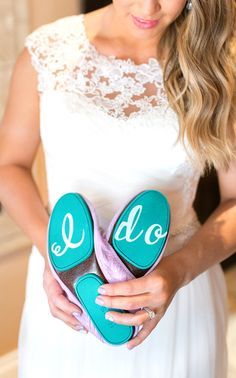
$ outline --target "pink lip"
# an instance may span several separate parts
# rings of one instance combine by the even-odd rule
[[[155,27],[158,24],[159,20],[148,20],[139,18],[132,15],[133,21],[136,26],[142,29],[147,29]]]

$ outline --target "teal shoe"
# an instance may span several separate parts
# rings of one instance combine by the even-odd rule
[[[117,324],[105,319],[106,312],[112,309],[96,304],[95,300],[98,294],[98,287],[107,281],[96,259],[96,250],[94,240],[97,245],[104,243],[100,232],[95,212],[89,201],[77,193],[67,193],[60,198],[54,207],[50,218],[48,230],[48,255],[50,266],[55,277],[67,295],[70,300],[82,309],[83,313],[78,319],[84,327],[94,334],[99,339],[104,342],[114,345],[119,345],[128,341],[133,335],[134,327]],[[126,312],[119,309],[114,309],[119,312]]]
[[[154,190],[145,190],[137,195],[120,211],[116,214],[109,226],[105,234],[105,238],[111,247],[109,251],[109,259],[113,261],[113,265],[116,264],[118,268],[116,277],[113,277],[113,282],[126,280],[145,275],[152,271],[156,266],[163,255],[168,238],[170,225],[170,208],[167,199],[161,192]],[[106,277],[110,275],[103,268],[103,272]]]

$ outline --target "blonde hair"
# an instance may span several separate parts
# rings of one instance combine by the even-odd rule
[[[234,32],[235,26],[235,0],[192,0],[192,8],[190,12],[185,8],[179,17],[168,27],[159,44],[160,51],[167,51],[163,69],[164,84],[170,105],[178,115],[180,127],[178,139],[182,141],[186,149],[185,136],[194,154],[195,162],[200,169],[209,168],[213,165],[217,169],[228,169],[230,162],[236,158],[236,101],[235,38]]]

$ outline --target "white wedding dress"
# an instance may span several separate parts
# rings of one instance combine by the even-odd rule
[[[200,174],[189,158],[180,142],[175,143],[178,131],[178,118],[169,106],[162,82],[162,70],[157,60],[151,57],[146,64],[137,65],[134,61],[101,54],[87,37],[83,14],[64,18],[38,28],[25,39],[32,58],[32,63],[38,74],[38,89],[40,96],[40,131],[45,153],[48,185],[49,205],[51,209],[62,194],[72,191],[82,193],[94,206],[102,228],[107,228],[116,211],[132,196],[143,190],[152,188],[162,191],[167,197],[171,207],[171,221],[170,236],[165,254],[174,253],[195,233],[200,226],[192,206]],[[19,336],[19,378],[26,378],[225,378],[227,365],[225,338],[227,297],[224,278],[220,265],[215,265],[178,291],[164,316],[148,338],[142,344],[130,351],[124,345],[115,347],[101,343],[91,334],[84,335],[70,328],[64,323],[51,315],[42,282],[44,263],[39,251],[33,246],[29,262],[25,300]]]

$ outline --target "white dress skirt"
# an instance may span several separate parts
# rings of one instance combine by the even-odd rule
[[[83,14],[64,18],[38,28],[26,38],[26,45],[32,57],[32,63],[38,74],[38,89],[40,97],[40,132],[45,155],[48,186],[49,207],[52,208],[61,195],[67,192],[80,192],[94,205],[101,227],[105,230],[118,209],[132,196],[146,189],[154,189],[162,191],[169,201],[171,212],[170,236],[165,253],[170,254],[180,249],[201,226],[192,207],[200,174],[181,143],[176,141],[179,126],[177,116],[169,106],[163,84],[161,67],[156,59],[150,58],[147,63],[138,65],[131,60],[123,60],[99,53],[87,38]],[[131,350],[124,345],[116,347],[102,343],[91,334],[81,334],[51,315],[43,285],[44,260],[34,245],[29,260],[25,301],[22,316],[19,337],[19,378],[187,378],[226,378],[227,366],[226,333],[227,312],[226,308],[227,298],[226,287],[221,267],[216,265],[207,270],[177,292],[165,314],[151,334],[142,344]]]

